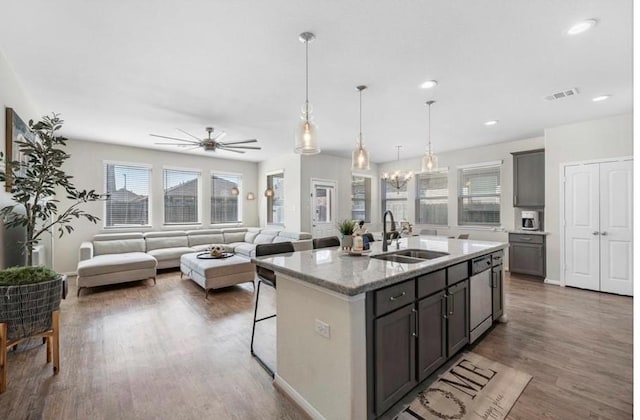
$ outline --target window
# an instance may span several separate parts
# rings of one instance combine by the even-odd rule
[[[371,222],[371,178],[363,176],[354,175],[352,178],[352,220],[363,220],[366,222]]]
[[[198,214],[199,172],[165,169],[164,172],[164,224],[194,224],[199,222]]]
[[[382,208],[383,212],[390,209],[394,216],[394,220],[397,222],[404,220],[408,220],[408,201],[407,182],[399,190],[392,186],[387,181],[381,180],[381,186]]]
[[[447,172],[437,172],[435,173],[427,173],[418,175],[417,179],[416,204],[416,223],[422,224],[439,225],[448,225],[448,176]]]
[[[151,173],[151,167],[118,164],[105,164],[106,190],[109,196],[105,203],[105,227],[120,227],[149,225],[149,197]]]
[[[270,224],[277,224],[284,225],[284,173],[278,173],[267,176],[267,188],[272,191],[272,195],[267,197],[267,222]]]
[[[490,165],[459,169],[458,225],[477,225],[498,226],[500,223],[500,198],[501,194],[500,175],[500,164],[490,164]]]
[[[240,222],[241,218],[240,216],[241,212],[240,207],[241,201],[238,194],[234,194],[232,190],[234,187],[236,192],[241,191],[241,175],[214,173],[211,177],[211,224],[221,223]]]

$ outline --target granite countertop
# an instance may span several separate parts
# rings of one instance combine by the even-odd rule
[[[543,231],[538,230],[536,231],[519,229],[515,229],[513,230],[508,230],[508,233],[524,234],[539,235],[547,235],[550,233]]]
[[[370,256],[382,253],[382,241],[371,242],[371,252],[360,256],[350,256],[338,248],[328,248],[253,258],[255,264],[348,296],[352,296],[384,287],[472,258],[506,248],[509,244],[505,243],[471,240],[462,240],[431,236],[418,236],[400,239],[400,249],[420,249],[445,252],[449,255],[413,264],[400,263],[370,258]],[[397,251],[395,243],[389,247],[388,252]]]

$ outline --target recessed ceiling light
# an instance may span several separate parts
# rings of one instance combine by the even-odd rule
[[[429,89],[434,87],[439,83],[435,80],[428,80],[420,85],[421,88],[424,89]]]
[[[596,25],[597,21],[598,20],[592,19],[588,19],[577,23],[570,28],[567,32],[568,35],[576,35],[584,32],[592,28]]]
[[[493,126],[498,124],[498,120],[492,120],[484,122],[484,125],[489,126]]]
[[[594,102],[597,102],[607,100],[612,95],[603,95],[592,98],[593,103]]]

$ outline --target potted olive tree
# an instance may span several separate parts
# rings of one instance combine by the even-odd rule
[[[7,228],[21,227],[26,230],[25,240],[18,244],[25,250],[27,266],[0,270],[0,342],[16,343],[24,338],[45,333],[53,328],[57,335],[57,323],[52,320],[53,314],[59,307],[63,291],[63,276],[43,267],[32,267],[34,248],[44,236],[55,229],[60,237],[73,231],[72,221],[83,218],[95,223],[100,219],[79,208],[84,203],[104,199],[106,195],[90,191],[77,189],[72,182],[72,176],[66,174],[62,168],[63,163],[71,156],[63,150],[67,139],[57,134],[64,123],[56,113],[51,116],[45,116],[38,122],[29,121],[29,127],[34,135],[16,142],[22,156],[21,161],[7,161],[8,172],[0,164],[0,181],[5,182],[11,176],[11,192],[13,203],[0,209],[0,214]],[[56,194],[65,194],[70,204],[61,208]],[[4,155],[0,152],[0,162],[4,162]],[[54,372],[58,371],[54,359]],[[3,386],[0,382],[0,393]]]

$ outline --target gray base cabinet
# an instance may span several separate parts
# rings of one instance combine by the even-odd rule
[[[546,273],[545,239],[544,235],[528,234],[509,234],[509,268],[510,272],[532,275],[533,276],[544,277]]]
[[[375,399],[375,408],[377,413],[382,413],[392,406],[395,402],[414,387],[417,383],[415,375],[415,357],[416,313],[413,305],[409,305],[390,313],[375,320],[375,368],[376,376]]]
[[[447,303],[446,307],[447,313],[446,317],[447,329],[447,356],[452,356],[470,342],[469,341],[469,281],[465,280],[447,288]]]
[[[418,350],[418,381],[424,380],[436,370],[447,360],[446,309],[447,294],[441,292],[418,301]]]

